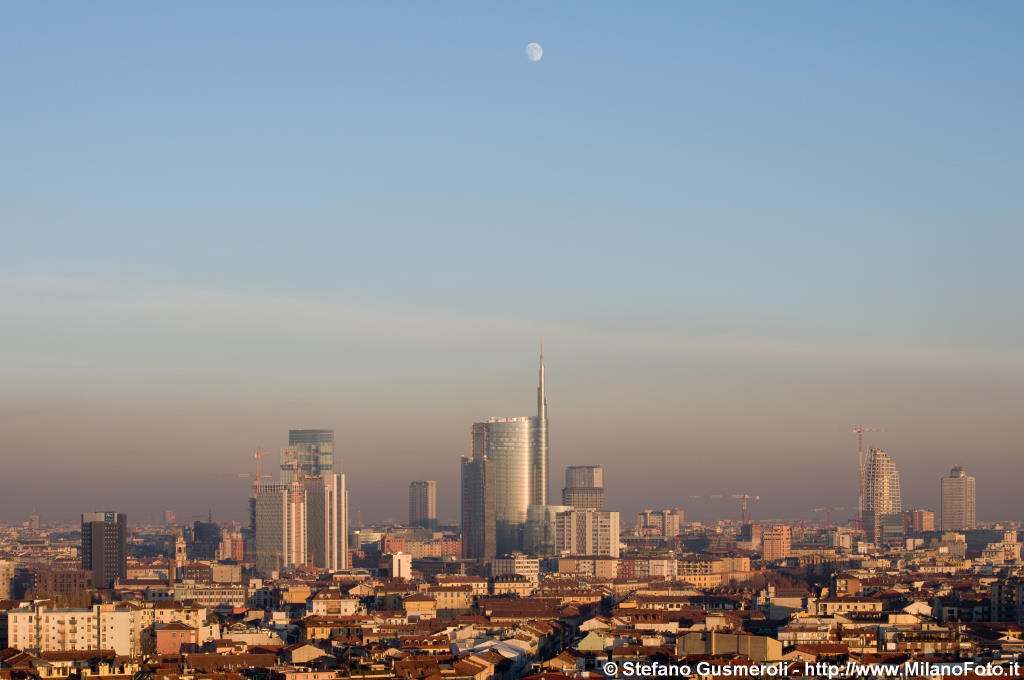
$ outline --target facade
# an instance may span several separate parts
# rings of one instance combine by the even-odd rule
[[[347,543],[348,531],[347,494],[345,474],[332,473],[321,476],[303,478],[306,497],[306,520],[308,563],[316,567],[335,571],[349,568]]]
[[[902,542],[906,538],[904,520],[902,513],[885,514],[880,518],[878,543],[881,545],[889,545]]]
[[[186,542],[188,558],[194,560],[215,560],[222,540],[222,529],[220,525],[211,521],[207,522],[195,521],[187,531],[187,538]]]
[[[1013,576],[1007,578],[1003,578],[991,584],[990,589],[990,616],[992,621],[1009,621],[1024,626],[1024,577]]]
[[[483,454],[478,458],[475,454],[473,458],[461,457],[461,528],[462,556],[468,559],[489,560],[496,554],[495,532],[495,501],[493,464]]]
[[[392,578],[410,579],[412,575],[412,555],[400,552],[389,556],[389,573]]]
[[[283,483],[289,483],[297,476],[322,476],[334,473],[334,431],[329,429],[301,429],[297,430],[289,430],[289,445],[282,448],[280,455],[280,478]]]
[[[11,586],[14,576],[14,563],[7,561],[0,560],[0,600],[6,600],[11,598]]]
[[[880,532],[882,517],[886,515],[898,514],[902,511],[899,473],[893,461],[884,450],[872,447],[866,457],[864,467],[864,493],[863,508],[861,512],[861,522],[867,542],[877,543],[882,539]]]
[[[911,534],[929,532],[935,531],[935,512],[923,509],[908,509],[903,511],[904,533]]]
[[[552,556],[557,554],[555,543],[555,530],[558,514],[573,509],[569,506],[529,506],[524,541],[524,551],[529,554],[537,556]]]
[[[619,513],[587,509],[574,509],[557,514],[555,529],[555,550],[558,555],[602,556],[619,557]]]
[[[113,586],[116,579],[125,579],[127,570],[126,551],[127,521],[125,513],[107,512],[84,513],[81,518],[81,552],[82,568],[92,572],[92,585],[97,588],[109,588]]]
[[[307,533],[306,516],[306,496],[304,487],[297,482],[291,484],[275,483],[260,484],[252,503],[251,519],[253,535],[255,569],[258,573],[266,575],[305,563]]]
[[[566,468],[566,479],[562,494],[562,504],[576,508],[602,510],[604,506],[604,471],[602,466],[598,465],[590,466],[571,466]]]
[[[334,571],[348,568],[347,537],[348,533],[347,494],[344,474],[332,473],[324,476],[302,477],[289,484],[277,483],[261,484],[252,503],[251,519],[256,572],[264,575],[298,566],[307,565]]]
[[[498,552],[518,551],[524,548],[524,535],[529,505],[544,505],[543,500],[533,504],[532,469],[533,445],[537,435],[533,417],[493,418],[484,423],[486,434],[486,457],[491,462],[494,474],[494,495],[496,546]]]
[[[85,650],[111,650],[120,655],[133,655],[139,653],[139,640],[135,610],[107,604],[93,606],[89,608],[50,608],[43,605],[18,607],[7,612],[8,635],[7,646],[22,650],[37,649],[42,652],[59,652]]]
[[[89,570],[54,567],[40,567],[35,569],[35,591],[38,595],[50,598],[62,597],[69,598],[83,596],[92,586],[93,574]],[[0,593],[3,593],[3,563],[0,563]]]
[[[684,511],[678,508],[655,511],[646,509],[639,514],[637,520],[637,531],[643,535],[656,535],[670,538],[679,535],[684,518]]]
[[[427,480],[425,481],[414,481],[410,484],[409,495],[409,526],[421,526],[435,531],[437,524],[436,495],[436,481]]]
[[[975,507],[976,501],[975,478],[967,475],[962,467],[956,466],[950,472],[949,476],[943,478],[940,485],[941,503],[941,530],[948,531],[969,530],[975,528]]]
[[[491,566],[491,576],[495,578],[505,576],[517,575],[524,577],[533,584],[539,583],[540,563],[539,558],[527,556],[521,553],[513,553],[496,557]]]
[[[485,523],[481,531],[489,531],[490,517],[475,518],[466,506],[466,502],[476,503],[476,509],[485,509],[491,501],[480,502],[480,497],[493,499],[494,535],[495,550],[502,553],[521,551],[525,543],[529,506],[547,506],[548,486],[548,425],[544,358],[541,350],[536,416],[508,418],[492,418],[486,421],[474,423],[471,429],[471,462],[488,461],[478,466],[489,468],[468,476],[465,460],[463,466],[463,522]],[[478,538],[463,544],[476,542],[486,553],[488,540]],[[469,489],[466,484],[475,482],[487,485]]]
[[[763,545],[762,556],[764,560],[769,562],[784,559],[791,555],[791,530],[789,526],[781,525],[777,525],[769,529],[764,531],[762,535],[762,543]]]

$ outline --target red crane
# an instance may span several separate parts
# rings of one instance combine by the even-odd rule
[[[826,527],[831,529],[832,525],[831,516],[832,511],[844,511],[849,509],[845,507],[837,507],[834,506],[830,507],[826,507],[814,508],[812,511],[816,513],[821,512],[826,512]]]
[[[248,478],[253,480],[253,498],[257,494],[260,482],[264,479],[269,479],[273,476],[269,474],[266,475],[262,474],[261,462],[261,458],[266,455],[272,454],[268,451],[257,450],[254,454],[256,465],[256,473],[238,473],[235,475],[225,475],[231,477]]]

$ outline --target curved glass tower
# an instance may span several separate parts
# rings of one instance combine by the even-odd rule
[[[536,474],[534,468],[536,434],[534,430],[534,419],[530,417],[492,418],[487,421],[487,458],[492,462],[495,479],[495,514],[496,548],[499,554],[522,550],[528,510],[535,492],[533,487]]]
[[[476,460],[487,459],[494,478],[494,504],[495,547],[498,554],[524,550],[528,510],[532,506],[543,506],[547,504],[548,486],[548,455],[547,410],[543,353],[541,349],[537,415],[511,418],[491,418],[484,422],[474,423],[472,430],[472,458]]]

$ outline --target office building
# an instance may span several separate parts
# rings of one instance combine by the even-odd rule
[[[646,509],[637,516],[637,530],[640,535],[661,536],[668,538],[672,538],[679,535],[685,515],[683,509],[674,508],[657,511]]]
[[[347,539],[348,535],[347,494],[344,474],[333,473],[328,475],[303,478],[306,506],[307,562],[315,567],[335,571],[349,568]]]
[[[112,588],[116,579],[125,579],[127,570],[126,541],[127,520],[125,513],[109,512],[84,513],[81,517],[81,558],[82,568],[91,572],[93,588]]]
[[[251,527],[253,538],[255,569],[262,575],[306,565],[335,571],[349,568],[347,488],[344,474],[333,473],[327,475],[301,478],[289,484],[267,483],[259,485],[251,507]]]
[[[555,552],[560,555],[599,556],[619,557],[620,552],[619,529],[619,513],[589,509],[571,509],[557,514],[555,526]]]
[[[298,430],[289,430],[289,446],[282,447],[280,455],[280,478],[282,483],[289,483],[298,476],[322,476],[331,474],[335,471],[334,460],[334,431],[329,429],[302,429]]]
[[[878,544],[881,540],[881,522],[883,516],[898,514],[902,511],[899,473],[893,461],[884,450],[872,447],[865,459],[864,468],[864,496],[861,523],[867,542]]]
[[[976,501],[975,478],[967,475],[961,466],[955,466],[950,472],[949,476],[943,478],[940,485],[941,505],[941,530],[948,531],[970,530],[975,528],[975,507]]]
[[[417,526],[435,530],[437,526],[436,493],[436,481],[414,481],[410,484],[409,493],[409,526]]]
[[[764,531],[762,535],[762,556],[765,561],[770,562],[787,558],[791,555],[791,527],[783,525],[777,525],[769,529]]]
[[[463,557],[468,559],[491,560],[496,554],[495,496],[493,463],[474,446],[474,457],[461,457],[461,536]]]
[[[881,546],[887,546],[901,543],[906,539],[904,517],[902,513],[893,513],[881,515],[879,526],[879,537],[876,542]]]
[[[602,510],[604,506],[604,480],[603,467],[598,465],[590,466],[571,466],[566,469],[566,479],[562,494],[562,504],[573,508]]]
[[[252,527],[255,569],[260,575],[267,576],[295,566],[305,564],[307,547],[306,496],[304,488],[299,482],[289,484],[277,483],[265,483],[259,485],[251,506],[251,523]]]
[[[495,577],[519,575],[523,577],[533,584],[537,584],[539,580],[540,566],[540,559],[519,553],[512,553],[496,557],[491,565],[491,576]]]
[[[935,531],[935,512],[924,509],[908,509],[903,511],[903,516],[904,532],[908,535]]]
[[[389,574],[390,578],[409,579],[412,577],[412,555],[400,552],[388,556]]]
[[[222,528],[218,523],[195,521],[192,526],[187,528],[186,535],[187,552],[189,559],[194,560],[206,561],[215,560],[222,540]]]
[[[540,358],[536,416],[491,419],[473,424],[471,431],[472,460],[489,460],[493,479],[493,494],[496,551],[503,553],[522,551],[524,547],[529,506],[547,506],[548,486],[548,427],[545,370],[543,349]]]
[[[555,531],[558,513],[574,509],[568,506],[545,505],[547,506],[529,506],[524,543],[525,552],[531,555],[542,557],[558,555],[556,548]]]

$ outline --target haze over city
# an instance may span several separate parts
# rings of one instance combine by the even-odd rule
[[[538,346],[545,346],[552,481],[571,464],[604,464],[608,504],[628,515],[646,507],[682,506],[693,520],[735,516],[733,501],[690,501],[696,493],[757,493],[754,518],[811,519],[815,505],[856,506],[856,424],[882,428],[866,441],[884,447],[900,467],[905,507],[935,507],[940,478],[960,463],[978,480],[978,520],[1019,519],[1020,412],[1024,404],[1024,325],[1020,316],[1024,157],[1020,78],[1022,5],[867,4],[690,5],[527,4],[505,9],[472,5],[311,4],[304,9],[223,4],[192,10],[124,4],[116,12],[83,6],[7,5],[0,15],[0,61],[5,121],[0,129],[0,520],[77,520],[79,512],[114,507],[140,523],[172,508],[183,518],[245,519],[253,449],[283,447],[290,427],[335,430],[336,462],[347,476],[353,520],[402,520],[410,479],[437,479],[439,518],[458,517],[459,456],[469,452],[472,421],[534,413]],[[544,45],[537,62],[523,55],[530,40]]]

